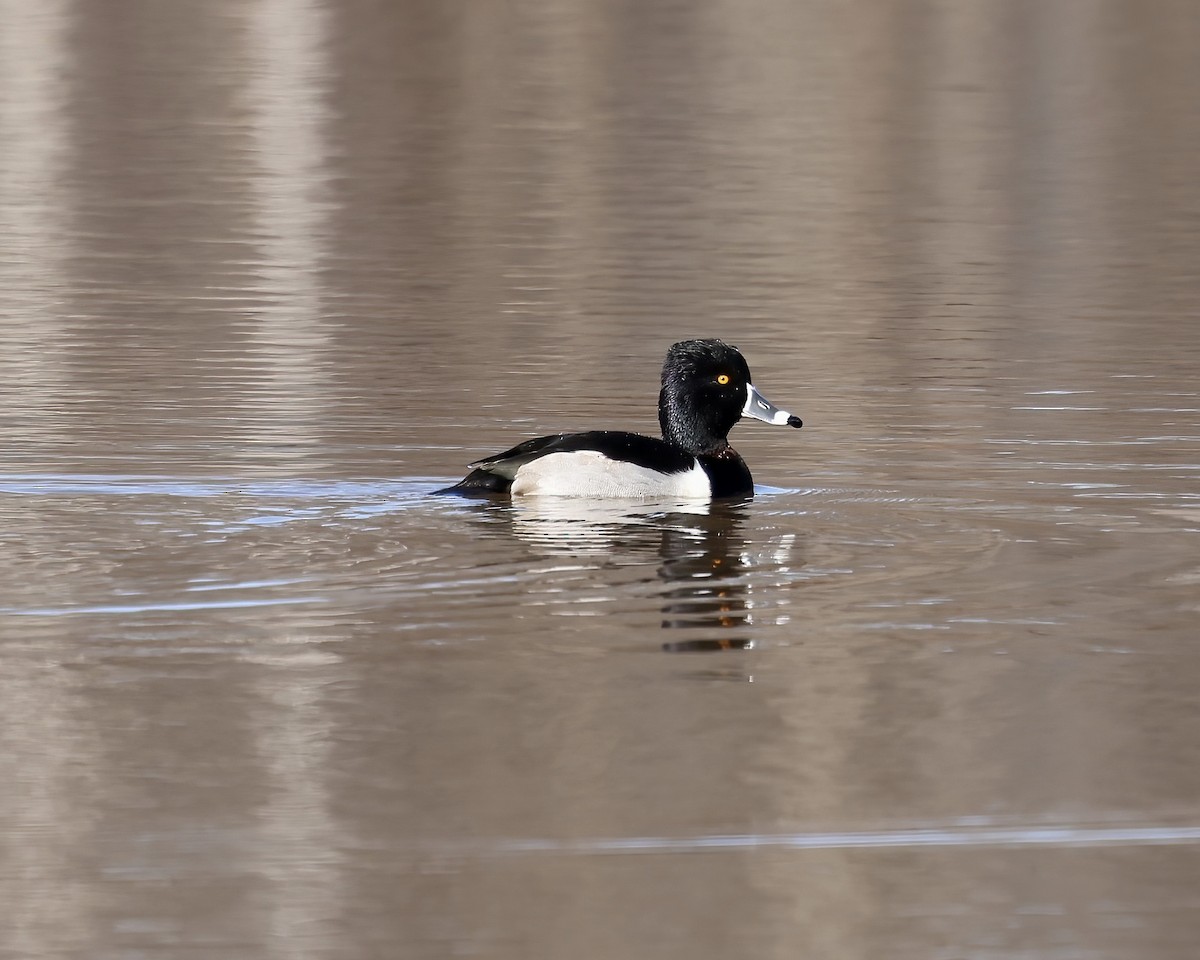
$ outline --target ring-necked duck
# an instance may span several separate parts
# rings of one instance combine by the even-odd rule
[[[738,350],[717,339],[682,341],[671,346],[664,361],[658,409],[663,439],[614,430],[552,435],[528,440],[502,453],[476,461],[466,478],[441,493],[472,494],[510,493],[515,496],[542,495],[575,497],[708,499],[753,494],[753,481],[744,460],[728,443],[727,434],[743,415],[772,424],[802,427],[801,419],[775,407],[753,386],[748,365]]]

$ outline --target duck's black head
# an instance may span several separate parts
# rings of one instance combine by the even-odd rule
[[[712,454],[726,447],[728,433],[744,414],[770,423],[798,427],[802,425],[800,419],[776,408],[753,387],[748,366],[740,351],[718,339],[681,341],[671,346],[664,361],[659,402],[659,419],[664,439],[683,447],[693,454]]]

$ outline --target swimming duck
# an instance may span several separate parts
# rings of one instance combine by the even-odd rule
[[[753,479],[742,457],[728,444],[727,434],[744,415],[772,424],[801,428],[802,419],[774,406],[752,384],[749,368],[740,351],[718,339],[681,341],[670,346],[663,364],[658,408],[662,439],[621,431],[595,431],[552,435],[528,440],[506,451],[470,464],[471,472],[460,482],[440,492],[470,495],[508,493],[514,496],[559,496],[564,497],[712,499],[753,494]]]

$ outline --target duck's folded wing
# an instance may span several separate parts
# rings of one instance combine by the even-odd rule
[[[520,467],[533,460],[559,449],[558,445],[576,435],[558,434],[531,439],[501,453],[478,460],[468,465],[472,469],[482,471],[511,481]]]
[[[695,459],[681,448],[660,439],[622,431],[591,431],[582,433],[560,434],[531,439],[503,452],[471,463],[471,472],[458,484],[439,492],[466,494],[507,493],[521,467],[540,458],[559,453],[591,452],[609,460],[633,464],[661,474],[685,473],[695,467]]]
[[[669,474],[691,470],[695,464],[694,457],[681,448],[660,439],[622,431],[590,431],[580,433],[562,434],[538,438],[524,442],[503,453],[474,462],[471,467],[512,480],[520,468],[531,461],[553,454],[586,451],[598,454],[610,460],[628,463]]]

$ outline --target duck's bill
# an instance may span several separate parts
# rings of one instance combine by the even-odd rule
[[[747,399],[742,412],[744,416],[748,416],[773,425],[785,425],[799,428],[804,424],[800,418],[778,408],[768,400],[751,384],[747,384]]]

